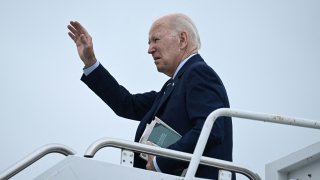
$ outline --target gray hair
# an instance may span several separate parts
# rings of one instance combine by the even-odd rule
[[[169,18],[169,28],[177,33],[179,33],[183,31],[187,31],[187,32],[190,36],[190,40],[192,44],[196,46],[196,47],[198,51],[201,47],[201,43],[199,34],[197,29],[195,25],[191,19],[187,16],[181,13],[175,13],[177,14],[172,14],[165,16]]]

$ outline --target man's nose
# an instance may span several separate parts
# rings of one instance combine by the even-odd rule
[[[153,54],[155,51],[155,49],[152,44],[150,44],[148,50],[148,54]]]

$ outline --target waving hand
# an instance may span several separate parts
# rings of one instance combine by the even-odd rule
[[[72,21],[71,20],[70,25],[67,26],[70,31],[68,34],[70,37],[75,43],[77,47],[78,53],[81,59],[85,65],[85,69],[87,67],[89,67],[95,63],[97,61],[96,60],[93,48],[92,38],[85,28],[78,22],[76,21]]]

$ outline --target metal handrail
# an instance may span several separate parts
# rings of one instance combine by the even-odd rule
[[[84,157],[91,158],[101,149],[105,147],[113,147],[130,150],[142,153],[152,154],[186,161],[190,161],[192,157],[192,154],[173,150],[169,149],[164,149],[164,148],[147,145],[135,142],[118,139],[110,138],[101,138],[90,145],[85,152]],[[206,157],[200,157],[200,163],[205,165],[217,167],[218,168],[236,172],[242,174],[252,180],[262,180],[257,174],[253,172],[241,165],[238,165],[234,163],[227,161]]]
[[[74,155],[76,152],[70,148],[64,145],[60,144],[48,144],[41,147],[30,154],[23,159],[19,161],[7,169],[2,172],[1,171],[0,178],[1,180],[8,179],[12,177],[35,162],[46,155],[52,153],[58,153],[62,154],[66,156],[70,155]]]
[[[194,152],[194,154],[189,165],[185,180],[186,179],[190,179],[194,177],[200,162],[201,162],[203,152],[215,120],[219,117],[225,116],[230,117],[235,117],[248,119],[268,122],[282,124],[297,126],[318,129],[320,129],[320,121],[306,119],[300,118],[290,117],[277,115],[273,115],[262,113],[252,112],[240,110],[231,109],[227,108],[222,108],[216,110],[209,114],[204,124],[196,146]]]

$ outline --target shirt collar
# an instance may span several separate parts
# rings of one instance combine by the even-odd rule
[[[175,77],[179,71],[188,60],[192,57],[198,53],[194,53],[196,54],[192,54],[182,61],[181,61],[176,70],[172,78],[173,80]]]

